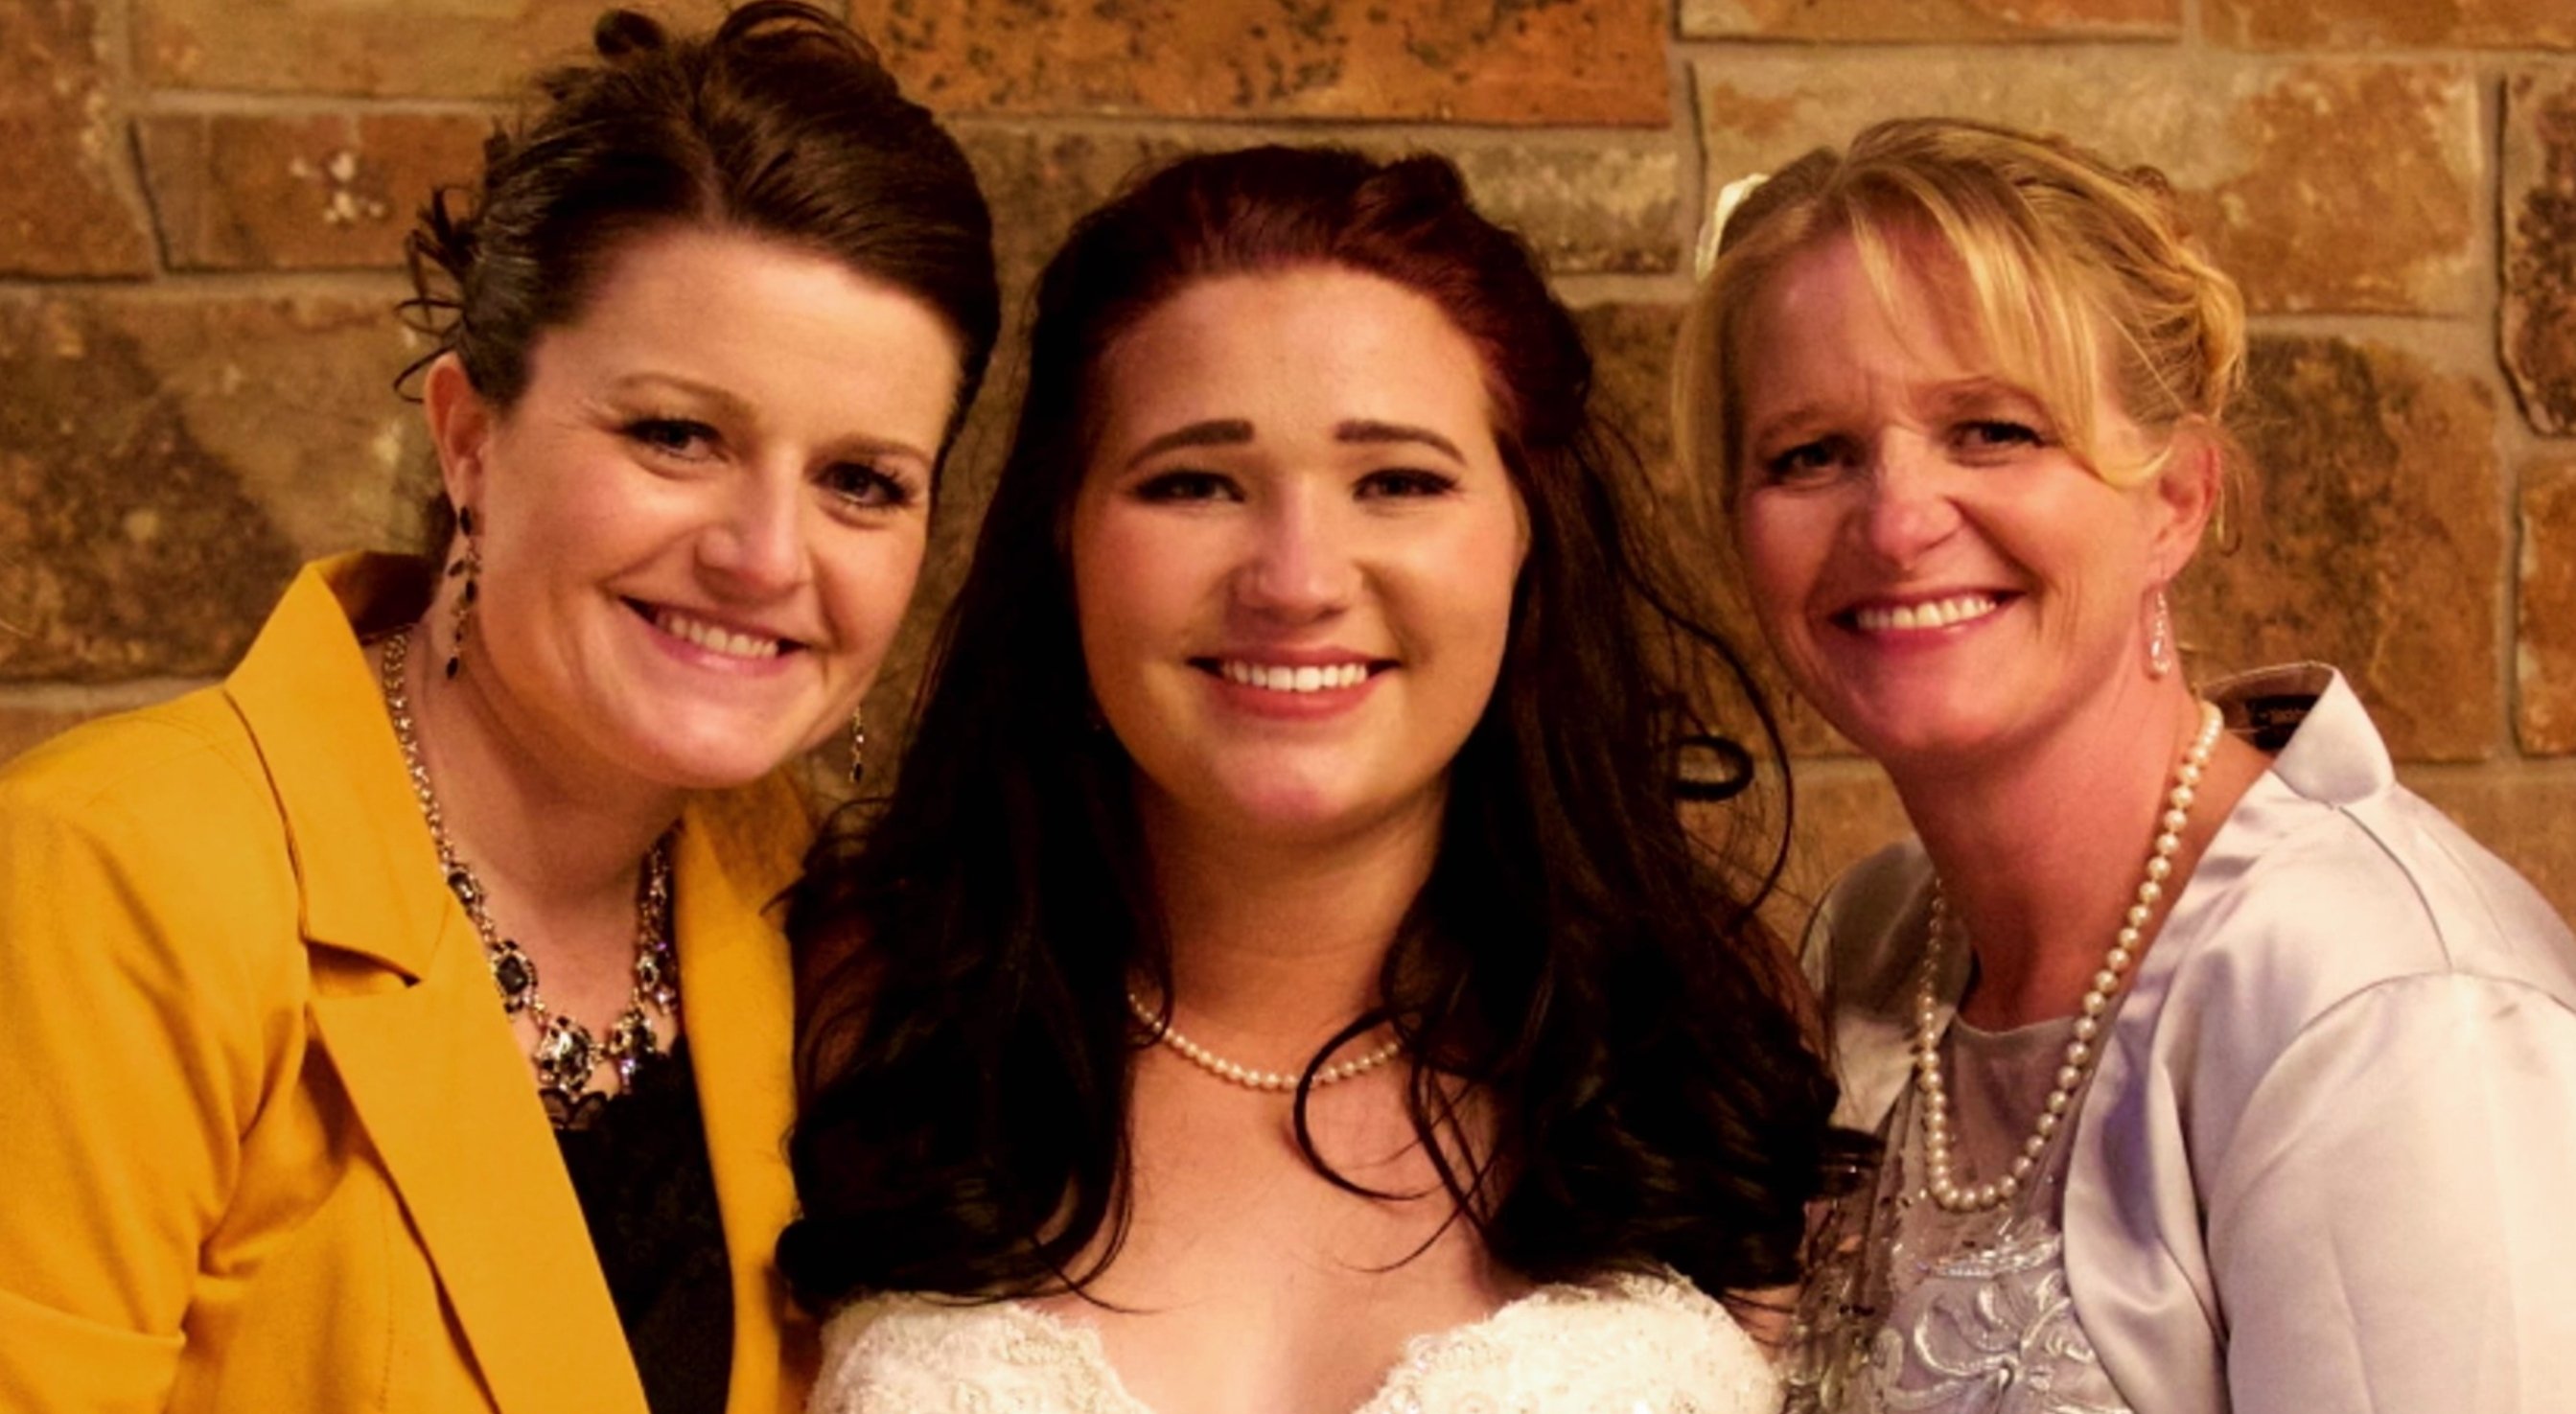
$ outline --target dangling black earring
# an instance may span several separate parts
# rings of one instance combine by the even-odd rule
[[[471,614],[478,595],[480,564],[475,517],[470,507],[460,507],[457,513],[458,527],[464,541],[464,550],[446,569],[447,578],[463,577],[463,582],[453,610],[450,651],[444,663],[444,677],[449,680],[456,678],[462,668],[462,653],[468,636]]]
[[[850,728],[851,760],[849,771],[849,782],[854,788],[862,783],[865,771],[864,752],[867,738],[864,722],[864,706],[853,711]]]

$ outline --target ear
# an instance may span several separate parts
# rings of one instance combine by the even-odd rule
[[[2169,581],[2180,573],[2194,557],[2224,492],[2225,458],[2220,441],[2194,422],[2177,428],[2165,462],[2150,485],[2153,498],[2151,560],[2158,583]]]
[[[490,404],[473,385],[458,356],[452,351],[437,358],[427,370],[422,387],[422,403],[428,429],[439,460],[442,483],[451,504],[462,507],[480,504],[486,468],[486,452],[496,419]]]

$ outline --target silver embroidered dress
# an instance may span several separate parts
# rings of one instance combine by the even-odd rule
[[[1919,1091],[1907,1089],[1889,1122],[1889,1149],[1876,1184],[1838,1204],[1820,1244],[1829,1254],[1803,1299],[1790,1357],[1791,1411],[1886,1411],[1905,1414],[2129,1414],[2077,1319],[2067,1286],[2061,1213],[2071,1127],[2062,1127],[2014,1201],[1980,1213],[1948,1213],[1923,1194]],[[2051,1086],[2068,1030],[2062,1019],[1991,1033],[1954,1020],[1943,1036],[1943,1067],[1951,1081],[1956,1151],[1967,1175],[2003,1173],[2016,1153],[2023,1122]]]

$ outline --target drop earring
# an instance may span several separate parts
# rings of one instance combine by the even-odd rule
[[[867,737],[864,721],[864,706],[853,711],[850,724],[851,760],[849,770],[849,782],[854,788],[863,782],[865,771],[864,753]]]
[[[2166,592],[2160,587],[2154,593],[2149,640],[2147,646],[2147,666],[2151,677],[2161,680],[2169,675],[2173,669],[2171,617]]]
[[[459,507],[457,513],[458,528],[463,540],[463,550],[446,569],[446,577],[463,579],[452,613],[451,644],[444,665],[444,677],[450,681],[457,677],[462,667],[462,654],[467,640],[472,612],[477,598],[481,566],[474,513],[470,507]]]

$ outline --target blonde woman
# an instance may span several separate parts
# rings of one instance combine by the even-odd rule
[[[1848,1122],[1881,1132],[1885,1164],[1875,1190],[1842,1206],[1801,1326],[1797,1397],[1807,1405],[1870,1411],[2528,1411],[2560,1407],[2576,1383],[2576,942],[2530,887],[2397,781],[2356,695],[2331,668],[2304,663],[2196,685],[2177,664],[2167,588],[2199,549],[2237,454],[2224,422],[2245,358],[2237,291],[2183,242],[2161,181],[2056,142],[1961,121],[1886,123],[1782,171],[1734,211],[1686,332],[1678,400],[1690,456],[1726,495],[1733,548],[1763,627],[1800,691],[1891,775],[1918,836],[1854,868],[1829,895],[1809,947],[1834,1011]]]

